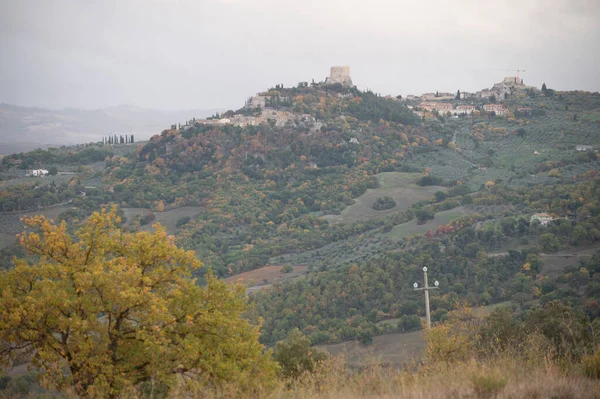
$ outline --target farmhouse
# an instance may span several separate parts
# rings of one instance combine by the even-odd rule
[[[580,152],[587,151],[592,151],[593,149],[594,148],[590,145],[576,145],[576,151],[582,151]]]
[[[36,177],[41,177],[46,176],[50,173],[48,172],[50,171],[43,169],[32,170],[32,175]]]
[[[493,112],[497,115],[499,116],[503,116],[508,114],[508,109],[504,108],[504,104],[485,104],[483,107],[486,112]]]
[[[537,213],[533,215],[532,216],[530,220],[531,223],[537,220],[541,225],[546,226],[555,218],[552,217],[546,213]]]

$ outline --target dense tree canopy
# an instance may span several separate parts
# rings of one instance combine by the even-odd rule
[[[24,358],[41,371],[40,375],[46,388],[74,387],[79,396],[115,397],[128,388],[149,380],[166,385],[175,384],[175,375],[183,375],[198,386],[214,386],[233,381],[241,389],[253,389],[272,380],[276,370],[270,356],[258,342],[258,328],[240,317],[246,306],[244,288],[240,286],[229,287],[208,273],[205,286],[198,286],[190,276],[191,269],[201,267],[193,252],[177,248],[164,229],[158,226],[155,233],[124,234],[117,227],[119,219],[114,208],[92,215],[82,227],[71,237],[64,222],[58,225],[41,217],[30,219],[27,223],[31,230],[20,237],[21,244],[33,255],[26,260],[19,260],[14,269],[0,273],[0,359],[3,365],[9,365],[18,358]]]

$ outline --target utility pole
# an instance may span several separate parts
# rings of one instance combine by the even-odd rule
[[[434,283],[434,287],[428,287],[427,271],[427,267],[423,267],[424,277],[424,287],[418,289],[418,283],[413,283],[414,290],[424,290],[425,294],[426,317],[427,325],[427,329],[430,330],[431,328],[430,307],[429,302],[429,289],[439,289],[439,282],[436,280]]]

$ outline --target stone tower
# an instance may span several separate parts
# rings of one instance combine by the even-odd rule
[[[330,70],[330,76],[326,80],[325,84],[332,84],[339,83],[345,86],[349,87],[353,87],[352,81],[350,75],[350,70],[349,66],[333,66]]]

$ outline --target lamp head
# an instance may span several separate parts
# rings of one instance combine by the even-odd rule
[[[427,267],[423,267],[423,271],[426,272],[427,272]]]
[[[415,282],[413,285],[414,288],[417,288],[418,287],[418,283]]]
[[[439,285],[439,281],[436,280],[434,283],[434,284],[437,288]]]

